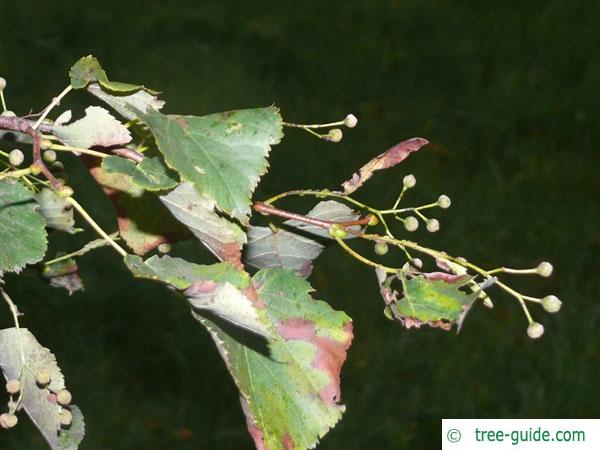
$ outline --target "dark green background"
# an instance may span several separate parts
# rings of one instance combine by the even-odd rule
[[[439,447],[441,417],[519,418],[554,417],[587,418],[600,417],[598,272],[599,242],[598,169],[600,66],[599,9],[588,1],[472,2],[415,1],[275,2],[254,1],[176,2],[36,2],[3,0],[0,6],[0,74],[8,80],[7,101],[18,114],[39,110],[68,83],[67,70],[78,58],[91,53],[98,57],[112,79],[161,88],[169,112],[200,114],[228,109],[278,104],[287,121],[328,121],[353,111],[361,122],[337,145],[320,142],[299,131],[286,129],[286,140],[272,151],[270,174],[262,180],[257,199],[291,188],[335,187],[365,161],[398,141],[415,136],[427,137],[432,144],[395,169],[375,176],[359,197],[380,207],[392,203],[406,173],[415,173],[419,184],[406,200],[416,205],[446,193],[454,199],[452,209],[438,213],[443,228],[435,236],[419,231],[414,238],[489,266],[529,267],[547,258],[556,266],[552,279],[515,279],[515,285],[532,295],[556,294],[565,302],[562,312],[553,316],[533,307],[534,316],[547,327],[545,336],[537,342],[525,337],[526,322],[515,300],[493,289],[496,309],[474,308],[459,336],[438,330],[407,331],[384,319],[373,273],[332,246],[319,261],[311,279],[319,297],[348,312],[355,320],[355,340],[343,372],[343,399],[348,409],[340,424],[323,439],[320,449],[431,449]],[[71,298],[31,277],[8,277],[7,287],[25,314],[23,321],[57,356],[74,396],[86,415],[88,433],[82,449],[251,449],[235,388],[207,334],[190,319],[187,306],[158,285],[133,280],[109,248],[80,259],[87,290]],[[82,170],[70,176],[75,189],[106,229],[115,229],[112,207]],[[24,425],[0,434],[1,449],[44,449],[40,438],[23,418]],[[88,98],[75,92],[63,106],[79,108]],[[76,249],[79,243],[56,234],[57,248]],[[202,261],[207,255],[196,246],[182,249]],[[8,311],[2,311],[0,326],[11,326]],[[73,157],[63,156],[72,170],[81,169]]]

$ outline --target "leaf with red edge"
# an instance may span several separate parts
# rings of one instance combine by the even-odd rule
[[[374,172],[380,170],[390,168],[398,164],[408,157],[411,153],[416,151],[425,145],[429,143],[425,138],[415,137],[397,144],[371,160],[360,168],[358,172],[353,174],[352,178],[342,183],[345,194],[349,194],[355,191],[363,185],[367,180],[371,178]]]
[[[157,197],[153,194],[134,184],[130,176],[120,173],[109,173],[102,169],[98,162],[85,159],[90,165],[90,172],[103,189],[113,203],[118,214],[118,226],[121,236],[130,248],[138,255],[143,255],[152,250],[162,243],[169,242],[175,242],[186,239],[190,236],[188,231],[168,213]]]
[[[216,213],[215,208],[215,201],[198,193],[191,183],[183,183],[168,194],[160,197],[161,202],[166,206],[176,219],[184,225],[219,259],[230,261],[236,265],[241,267],[241,248],[246,242],[246,234],[239,226]]]
[[[210,332],[241,394],[242,404],[249,430],[259,450],[281,450],[313,448],[321,437],[339,420],[345,408],[340,402],[340,372],[352,339],[352,321],[346,314],[332,309],[327,303],[311,297],[312,288],[308,282],[288,270],[277,268],[263,269],[250,279],[248,274],[227,262],[205,266],[194,264],[178,258],[153,257],[144,262],[139,257],[128,255],[124,261],[136,276],[165,282],[187,296],[193,308],[193,314]]]
[[[224,262],[211,265],[198,265],[179,258],[173,258],[168,256],[158,257],[154,256],[144,261],[137,256],[129,255],[124,259],[126,264],[135,276],[164,282],[172,286],[179,291],[186,297],[193,308],[199,311],[207,311],[236,326],[262,336],[269,336],[270,332],[267,326],[261,322],[254,306],[257,301],[254,291],[250,285],[250,276],[229,262]]]
[[[312,290],[307,281],[289,271],[277,268],[260,270],[252,279],[252,284],[263,307],[258,310],[259,316],[275,333],[275,338],[261,343],[252,340],[241,330],[228,327],[206,315],[194,314],[195,318],[208,328],[241,393],[243,409],[246,415],[248,428],[258,450],[284,450],[313,448],[318,442],[340,418],[345,408],[340,402],[340,372],[352,339],[352,321],[346,314],[334,310],[325,302],[313,299],[309,294]]]
[[[461,289],[471,281],[472,277],[465,275],[456,275],[439,272],[416,274],[400,272],[396,274],[389,275],[380,269],[376,270],[382,296],[386,304],[386,313],[390,318],[398,320],[408,329],[413,327],[419,328],[423,325],[450,330],[454,323],[458,323],[459,329],[465,316],[480,292],[467,293]],[[397,291],[391,284],[396,280],[400,281],[402,291]]]

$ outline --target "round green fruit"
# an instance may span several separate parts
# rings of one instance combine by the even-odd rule
[[[389,250],[388,245],[387,243],[381,242],[377,242],[374,247],[374,249],[375,253],[379,255],[383,255],[387,254]]]
[[[348,232],[339,226],[339,225],[334,224],[330,226],[329,231],[330,236],[337,239],[342,239],[346,237],[348,233],[346,233]]]

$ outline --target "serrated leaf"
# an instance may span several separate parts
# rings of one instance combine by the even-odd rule
[[[108,81],[106,73],[102,68],[99,62],[95,57],[88,55],[89,56],[83,57],[72,66],[69,72],[72,88],[77,89],[85,88],[91,81],[96,81],[100,80],[104,81]]]
[[[318,441],[340,418],[344,408],[340,403],[340,371],[352,338],[352,320],[345,313],[334,311],[326,302],[315,300],[309,295],[312,289],[306,281],[287,270],[278,268],[261,270],[250,280],[248,275],[227,262],[206,266],[197,265],[178,258],[164,257],[153,257],[144,262],[141,258],[129,254],[124,261],[136,276],[165,282],[187,295],[193,306],[193,316],[208,328],[241,393],[249,430],[259,449],[311,449]],[[243,307],[234,313],[231,305],[243,301]],[[193,302],[201,299],[200,308]],[[229,286],[227,291],[219,290],[224,286]]]
[[[253,226],[248,229],[248,242],[245,252],[245,262],[250,265],[259,269],[271,267],[283,267],[293,271],[304,278],[308,277],[312,271],[312,261],[318,257],[325,247],[311,239],[280,229],[274,231],[267,227],[261,227]]]
[[[320,201],[305,215],[316,219],[334,222],[350,222],[359,219],[360,215],[344,204],[333,200]],[[332,239],[327,230],[321,227],[296,220],[290,218],[285,224],[315,235]],[[361,226],[349,226],[348,228],[356,231],[360,231]],[[357,237],[350,233],[343,239],[351,239]]]
[[[47,247],[46,222],[41,214],[36,211],[38,205],[35,201],[33,193],[18,182],[0,181],[0,276],[4,271],[9,272],[18,271],[27,265],[37,262],[43,258]]]
[[[67,125],[54,126],[52,132],[58,139],[66,145],[76,147],[88,149],[93,146],[110,147],[116,145],[123,145],[131,141],[131,135],[128,129],[105,109],[97,106],[91,106],[85,109],[85,117]]]
[[[164,115],[157,111],[137,112],[152,132],[167,164],[179,173],[182,179],[191,182],[199,193],[215,200],[218,209],[247,224],[250,211],[251,195],[255,188],[261,175],[265,173],[268,167],[267,158],[271,145],[277,144],[282,136],[282,120],[276,107],[232,111],[199,117],[195,116]]]
[[[59,414],[62,408],[57,404],[56,399],[51,395],[65,388],[63,376],[56,362],[55,356],[46,348],[39,344],[33,334],[26,329],[9,328],[0,330],[0,367],[4,373],[6,379],[18,379],[21,373],[21,382],[22,404],[29,417],[42,434],[52,449],[60,449],[59,435],[60,429]],[[36,382],[35,373],[42,369],[49,372],[51,382],[45,387],[39,387]],[[21,348],[25,359],[26,368],[22,371]]]
[[[67,232],[72,234],[79,231],[73,227],[75,223],[73,209],[72,205],[65,199],[58,197],[55,192],[47,188],[44,188],[34,196],[39,205],[37,210],[45,219],[48,227]]]
[[[165,242],[175,242],[189,237],[189,232],[169,214],[155,195],[134,184],[132,177],[121,173],[108,173],[99,166],[90,166],[90,172],[112,201],[118,214],[118,225],[121,236],[130,248],[138,255],[143,255]],[[95,160],[94,164],[98,164]]]
[[[133,161],[129,159],[117,156],[110,156],[102,159],[101,167],[108,173],[120,173],[124,175],[130,176],[134,184],[146,190],[154,191],[171,189],[176,186],[179,182],[175,173],[166,168],[158,157],[147,157],[137,164]]]
[[[68,429],[62,429],[59,436],[59,450],[77,450],[85,435],[85,424],[83,415],[79,407],[72,405],[69,408],[72,415],[72,422]]]
[[[183,183],[167,195],[159,197],[161,201],[171,212],[175,218],[183,224],[216,256],[221,260],[232,261],[236,266],[241,266],[241,249],[246,240],[246,234],[238,225],[216,214],[214,201],[198,193],[190,183]]]
[[[382,270],[376,270],[383,298],[392,317],[398,320],[407,328],[420,328],[423,324],[449,330],[454,323],[461,322],[480,292],[467,293],[460,289],[472,279],[467,275],[449,275],[438,272],[413,276],[408,276],[402,272],[397,275],[386,276]],[[392,286],[392,282],[397,279],[401,281],[402,291],[397,293]]]
[[[250,276],[245,272],[237,269],[231,263],[226,262],[210,265],[199,265],[191,263],[182,259],[165,256],[161,258],[154,256],[143,262],[141,258],[130,255],[125,258],[126,264],[135,276],[164,282],[174,287],[183,293],[192,307],[198,310],[209,311],[234,325],[245,329],[262,336],[267,336],[271,333],[260,320],[253,304],[254,300],[253,292],[248,290],[250,286]]]
[[[103,89],[98,83],[90,83],[87,87],[88,92],[109,105],[122,116],[129,120],[139,119],[137,115],[134,111],[138,111],[147,112],[151,109],[160,110],[166,103],[162,100],[158,100],[157,96],[151,93],[146,89],[141,89],[131,93],[117,93],[113,91]]]
[[[68,258],[49,265],[43,265],[41,273],[43,278],[52,286],[66,289],[71,296],[76,291],[84,290],[83,283],[78,272],[78,266],[74,258]]]
[[[414,152],[430,142],[425,139],[417,137],[399,143],[389,149],[371,160],[360,168],[358,172],[353,174],[352,178],[344,182],[342,185],[345,194],[349,194],[355,191],[363,185],[367,180],[371,178],[374,172],[380,170],[389,168],[398,164],[408,157],[410,153]]]
[[[340,385],[339,374],[352,338],[352,323],[350,318],[342,312],[334,311],[327,303],[310,298],[311,287],[306,281],[287,270],[271,268],[259,271],[252,279],[258,297],[264,307],[258,310],[261,318],[276,333],[276,337],[267,341],[265,348],[255,343],[241,330],[228,328],[209,317],[194,313],[194,317],[207,327],[228,367],[241,393],[243,408],[247,418],[248,428],[258,450],[284,450],[313,448],[321,437],[339,420],[345,408],[340,403]]]

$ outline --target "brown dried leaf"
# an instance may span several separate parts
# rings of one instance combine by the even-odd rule
[[[355,191],[363,185],[372,176],[375,171],[389,168],[394,166],[401,162],[409,156],[409,154],[418,150],[425,145],[429,143],[425,138],[415,137],[397,144],[371,160],[360,168],[358,172],[353,174],[352,178],[344,182],[342,185],[345,194],[349,194]]]

